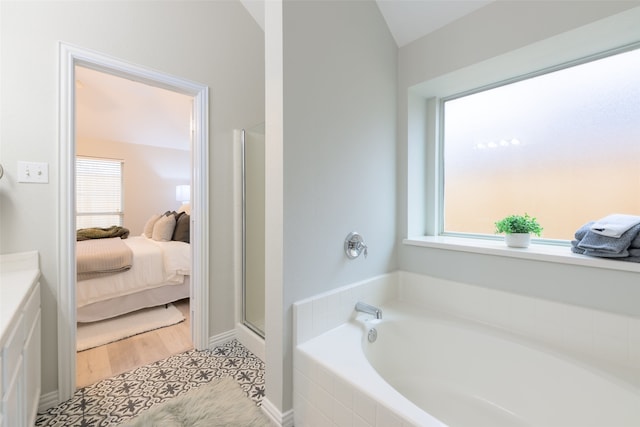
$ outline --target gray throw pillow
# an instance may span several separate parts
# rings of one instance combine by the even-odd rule
[[[185,213],[181,213],[178,217],[173,235],[171,240],[177,241],[181,241],[186,243],[190,243],[190,216]]]

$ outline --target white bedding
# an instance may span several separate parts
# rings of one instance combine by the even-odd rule
[[[191,274],[190,245],[186,243],[176,241],[162,242],[153,240],[143,236],[134,236],[123,240],[131,249],[133,253],[133,260],[131,269],[121,273],[77,282],[76,291],[76,298],[78,307],[123,295],[131,294],[139,291],[172,284],[178,285],[184,283],[184,277]]]

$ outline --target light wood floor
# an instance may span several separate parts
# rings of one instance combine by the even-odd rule
[[[172,355],[184,352],[193,348],[190,331],[189,299],[183,299],[173,304],[182,312],[186,320],[175,325],[162,328],[98,347],[79,352],[76,357],[76,385],[78,389],[99,381],[156,361],[161,360]]]

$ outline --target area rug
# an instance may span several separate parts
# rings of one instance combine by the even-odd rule
[[[77,351],[81,351],[116,341],[142,333],[167,326],[173,325],[185,320],[184,316],[173,304],[169,304],[165,309],[165,305],[140,310],[113,318],[101,321],[88,323],[78,323],[77,330],[76,343]]]
[[[223,427],[264,427],[273,426],[269,419],[243,391],[235,380],[230,377],[225,377],[200,386],[181,395],[154,406],[132,419],[120,425],[120,427]]]

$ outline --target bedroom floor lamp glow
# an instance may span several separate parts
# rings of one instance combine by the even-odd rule
[[[180,185],[176,186],[176,201],[182,202],[184,204],[189,203],[190,199],[190,185]]]

